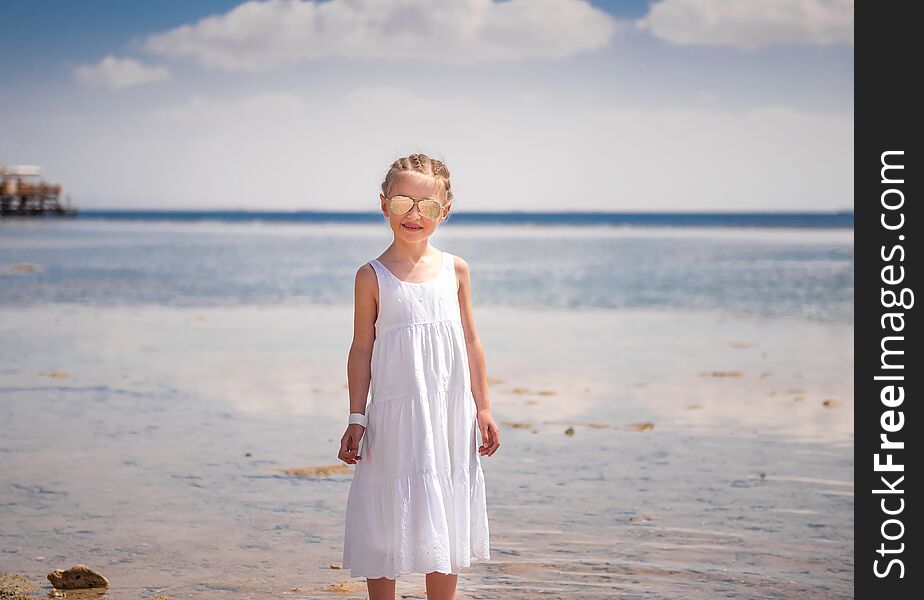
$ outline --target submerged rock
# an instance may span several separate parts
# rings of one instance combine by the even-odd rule
[[[740,349],[746,349],[755,347],[758,344],[754,342],[745,341],[731,340],[727,342],[728,346],[733,348]]]
[[[350,593],[358,591],[360,589],[360,585],[358,583],[351,581],[344,581],[335,583],[329,585],[329,591],[337,593]]]
[[[648,422],[640,422],[638,423],[633,423],[628,425],[628,428],[635,431],[645,432],[654,429],[654,423]]]
[[[42,271],[40,266],[29,263],[18,263],[11,265],[7,268],[7,272],[13,273],[22,272],[38,272]]]
[[[712,371],[700,372],[698,376],[703,377],[728,378],[728,377],[735,378],[739,378],[743,376],[743,373],[739,371],[721,371],[716,370]]]
[[[348,474],[353,473],[353,468],[346,465],[336,465],[331,465],[311,467],[275,468],[271,470],[283,473],[290,476],[299,477],[329,477],[340,474]]]
[[[54,378],[69,378],[69,373],[65,371],[59,370],[55,370],[49,372],[43,371],[39,372],[39,375]]]
[[[78,564],[66,570],[57,569],[48,574],[47,578],[55,588],[64,590],[73,589],[81,589],[105,587],[109,586],[108,580],[98,572],[83,564]]]

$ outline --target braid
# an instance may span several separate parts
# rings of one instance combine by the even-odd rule
[[[452,195],[450,181],[449,172],[445,165],[442,161],[431,159],[431,171],[433,176],[439,179],[443,182],[446,193],[447,201],[452,201]]]
[[[382,193],[389,198],[391,190],[399,175],[407,171],[413,171],[424,175],[428,175],[440,181],[444,187],[447,202],[451,201],[453,196],[451,191],[449,171],[444,162],[429,158],[426,154],[417,153],[397,159],[393,162],[382,184]]]

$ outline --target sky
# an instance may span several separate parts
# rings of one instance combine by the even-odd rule
[[[394,159],[419,151],[444,161],[451,172],[455,211],[814,211],[853,210],[853,1],[837,0],[343,0],[189,1],[125,2],[121,0],[4,0],[0,52],[0,165],[39,164],[46,180],[61,184],[77,208],[212,209],[377,211],[381,181]]]

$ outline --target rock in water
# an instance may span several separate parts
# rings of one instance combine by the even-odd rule
[[[63,590],[108,587],[109,583],[107,579],[99,573],[83,564],[78,564],[67,570],[57,569],[48,574],[47,578],[55,588]]]
[[[7,271],[12,273],[19,272],[38,272],[42,269],[36,265],[28,263],[17,263],[10,266]]]

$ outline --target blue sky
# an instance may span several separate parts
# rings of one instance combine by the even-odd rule
[[[309,209],[375,210],[377,187],[389,163],[397,156],[421,150],[444,159],[452,171],[456,210],[841,210],[853,207],[853,3],[841,0],[664,0],[658,3],[566,0],[399,0],[227,2],[163,0],[153,3],[86,0],[82,2],[4,2],[4,36],[0,37],[0,164],[37,163],[83,207]]]

